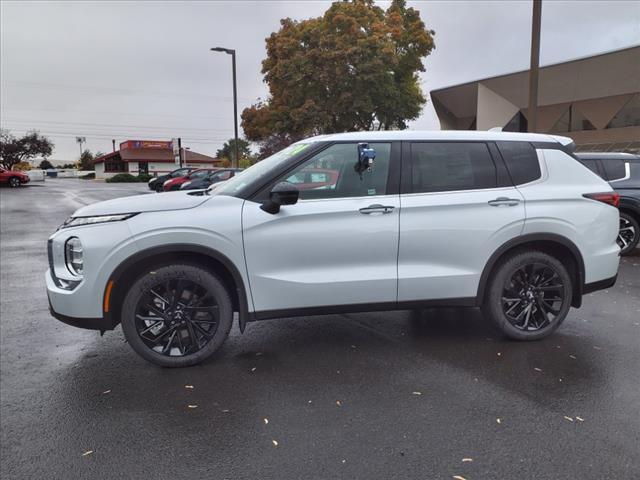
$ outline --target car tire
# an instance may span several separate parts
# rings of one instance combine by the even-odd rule
[[[626,212],[622,211],[620,213],[620,230],[617,238],[617,242],[621,249],[620,255],[628,255],[636,248],[640,240],[640,225],[637,219],[633,216]]]
[[[157,193],[161,193],[163,191],[163,187],[162,182],[159,182],[159,181],[154,184],[154,189]]]
[[[20,179],[16,177],[11,177],[8,182],[10,187],[15,188],[19,187],[21,184]]]
[[[571,307],[572,297],[572,280],[564,264],[556,258],[541,251],[519,251],[503,259],[494,270],[490,279],[483,304],[483,313],[498,329],[508,337],[515,340],[538,340],[546,337],[553,333],[565,319]]]
[[[201,363],[219,349],[227,337],[232,326],[233,310],[231,298],[223,282],[209,271],[193,265],[182,264],[165,266],[147,272],[131,286],[123,302],[121,321],[126,340],[139,355],[150,362],[163,367],[184,367]]]

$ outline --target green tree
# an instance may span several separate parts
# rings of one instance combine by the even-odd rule
[[[245,109],[242,114],[242,126],[248,140],[261,142],[275,134],[297,138],[313,134],[376,129],[405,129],[408,121],[418,117],[426,101],[420,85],[418,73],[424,71],[423,59],[435,48],[433,37],[435,33],[425,27],[417,10],[406,7],[406,0],[394,0],[386,11],[374,4],[373,0],[353,0],[333,3],[322,17],[299,21],[286,18],[281,21],[281,28],[266,39],[267,56],[262,65],[262,72],[269,87],[269,98]]]
[[[55,167],[51,164],[51,162],[46,159],[45,159],[41,161],[38,167],[39,169],[44,170],[51,169]]]
[[[94,170],[94,164],[93,162],[96,157],[90,150],[86,149],[82,152],[77,165],[78,169],[83,171],[90,170]]]
[[[36,157],[47,157],[51,155],[54,145],[49,139],[41,135],[35,131],[31,131],[22,137],[18,138],[14,136],[7,130],[2,129],[0,132],[0,162],[8,169],[21,162],[29,160]]]
[[[222,148],[217,150],[216,157],[220,159],[227,159],[231,161],[235,158],[235,139],[231,139],[223,144]],[[249,158],[253,157],[250,148],[250,144],[246,139],[238,138],[238,152],[240,160]]]

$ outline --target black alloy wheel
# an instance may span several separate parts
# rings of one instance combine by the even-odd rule
[[[161,366],[172,367],[181,367],[199,363],[211,355],[222,345],[228,334],[232,324],[233,314],[231,299],[223,282],[211,272],[194,265],[170,265],[148,272],[135,282],[129,290],[125,298],[122,309],[122,324],[126,339],[137,353],[151,362]]]
[[[531,263],[517,268],[507,280],[503,288],[502,305],[504,315],[515,328],[525,331],[535,331],[543,329],[556,320],[563,306],[565,286],[557,272],[551,266],[540,263]]]
[[[16,188],[20,186],[21,184],[20,180],[16,177],[11,177],[9,180],[9,186],[13,188]]]

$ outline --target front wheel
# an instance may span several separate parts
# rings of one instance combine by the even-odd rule
[[[9,186],[13,188],[16,188],[20,186],[21,184],[20,180],[16,177],[13,177],[9,179]]]
[[[208,271],[192,265],[172,265],[158,268],[145,274],[133,284],[125,298],[122,310],[122,326],[127,341],[138,354],[152,363],[166,367],[181,367],[193,365],[201,362],[213,354],[224,342],[231,328],[233,315],[232,302],[225,286],[217,277]]]
[[[620,255],[626,255],[632,252],[638,244],[640,240],[640,226],[637,220],[632,216],[625,212],[620,212],[620,225],[617,242],[621,250]]]
[[[490,281],[483,307],[484,314],[508,337],[518,340],[535,340],[543,338],[554,332],[566,317],[571,306],[572,296],[572,281],[566,267],[556,258],[540,251],[525,251],[510,256],[500,263]]]

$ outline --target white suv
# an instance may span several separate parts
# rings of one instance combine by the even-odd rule
[[[46,279],[52,315],[70,325],[105,331],[121,323],[128,342],[143,358],[162,366],[187,366],[204,360],[223,344],[237,312],[241,332],[250,321],[299,315],[444,306],[482,306],[486,316],[511,338],[525,341],[543,338],[559,327],[571,306],[579,308],[583,294],[614,285],[619,264],[617,195],[608,184],[574,158],[570,139],[545,135],[492,132],[429,132],[391,131],[338,134],[311,138],[295,144],[262,161],[213,191],[129,197],[102,202],[79,209],[48,239],[49,265]]]

